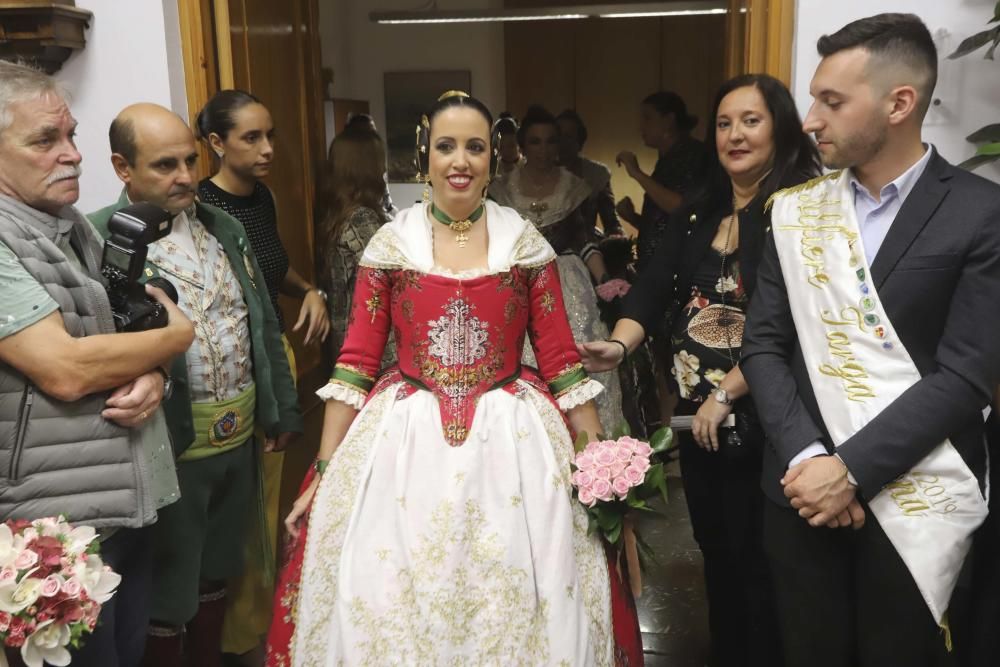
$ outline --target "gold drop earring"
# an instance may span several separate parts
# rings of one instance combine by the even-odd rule
[[[425,184],[422,195],[423,203],[428,203],[431,201],[430,180],[429,174],[425,180]]]

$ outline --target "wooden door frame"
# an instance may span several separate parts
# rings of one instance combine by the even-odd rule
[[[780,80],[787,86],[791,86],[795,16],[795,0],[729,0],[729,11],[727,23],[727,49],[726,60],[728,77],[741,73],[767,73]],[[741,32],[740,12],[744,9]],[[742,44],[742,55],[739,49]]]
[[[232,21],[244,22],[239,33],[246,41],[248,33],[244,3],[238,0],[230,8],[230,0],[177,0],[185,76],[185,85],[191,128],[195,127],[196,114],[217,91],[236,87],[237,73],[242,81],[251,81],[250,70],[235,72],[234,47],[239,53],[248,51],[247,42],[234,44],[232,40]],[[313,173],[304,175],[303,192],[307,202],[313,202],[320,185],[321,166],[326,153],[326,143],[322,99],[317,85],[301,87],[298,93],[298,121],[303,128],[303,144],[299,147],[304,163],[313,167]],[[318,0],[302,0],[294,5],[294,26],[312,26],[304,41],[299,41],[303,66],[303,79],[307,82],[321,82],[320,44],[318,27],[319,9]],[[311,403],[311,391],[321,384],[321,363],[310,365],[299,363],[300,395],[305,398],[304,405]],[[199,141],[199,179],[211,176],[215,158],[204,143]],[[311,221],[304,231],[309,257],[314,256],[315,238]],[[315,266],[310,265],[295,267],[307,281],[315,281]],[[241,67],[249,68],[249,58],[241,58]]]

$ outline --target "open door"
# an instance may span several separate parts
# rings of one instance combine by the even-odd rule
[[[220,89],[239,88],[256,95],[269,109],[275,122],[277,141],[274,164],[267,183],[277,203],[279,232],[294,268],[308,280],[315,283],[313,206],[326,145],[321,90],[317,0],[178,0],[188,99],[191,121],[211,96]],[[322,383],[320,349],[302,346],[302,336],[288,331],[296,356],[301,397],[312,397],[312,391]],[[299,302],[281,297],[286,323],[296,322]],[[202,147],[200,166],[203,177],[211,174],[212,156]]]

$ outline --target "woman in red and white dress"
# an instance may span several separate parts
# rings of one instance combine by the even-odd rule
[[[617,573],[610,575],[605,549],[597,537],[588,535],[585,509],[572,498],[569,478],[574,434],[602,431],[592,400],[602,388],[583,371],[568,324],[553,250],[535,228],[514,211],[482,199],[495,159],[490,133],[492,118],[484,105],[463,93],[445,93],[427,115],[420,157],[433,189],[432,202],[407,209],[378,231],[365,250],[357,278],[349,328],[331,380],[318,394],[328,402],[318,462],[286,522],[298,540],[280,582],[269,643],[269,666],[400,665],[639,665],[643,659],[634,609]],[[376,377],[389,328],[395,336],[399,365]],[[520,366],[525,335],[534,346],[539,370]]]

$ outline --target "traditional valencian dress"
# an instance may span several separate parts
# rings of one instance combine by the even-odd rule
[[[405,210],[376,233],[361,259],[348,332],[332,379],[318,394],[326,400],[339,400],[361,409],[319,483],[305,531],[291,553],[277,592],[275,617],[268,643],[268,663],[271,667],[345,665],[639,665],[643,660],[634,610],[597,537],[588,535],[584,507],[571,497],[569,477],[573,443],[563,412],[594,398],[602,388],[583,371],[567,321],[553,250],[535,228],[510,209],[487,202],[488,268],[457,274],[434,266],[431,223],[424,204]],[[399,365],[375,378],[390,326],[397,342]],[[538,358],[539,371],[521,365],[521,351],[527,333]],[[616,644],[611,607],[624,639]]]

